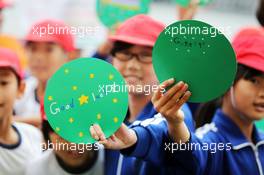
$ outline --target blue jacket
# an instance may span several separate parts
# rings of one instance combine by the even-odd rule
[[[131,152],[131,149],[128,155],[132,156],[141,157],[152,162],[159,164],[164,164],[175,172],[170,174],[203,175],[263,175],[264,167],[264,134],[262,133],[254,127],[253,136],[254,144],[249,142],[242,133],[236,124],[230,119],[219,109],[216,112],[211,124],[207,124],[198,130],[195,135],[192,131],[189,142],[183,145],[182,150],[180,149],[180,145],[175,145],[168,137],[165,141],[171,147],[165,147],[165,152],[164,149],[164,140],[161,135],[166,133],[166,125],[162,118],[157,119],[155,123],[142,125],[144,127],[136,126],[133,128],[136,132],[138,136],[138,142]]]
[[[197,130],[196,134],[191,134],[191,139],[190,137],[189,143],[191,143],[203,146],[207,143],[212,147],[207,151],[203,149],[194,149],[191,151],[185,151],[181,154],[175,153],[175,156],[173,156],[177,161],[181,160],[183,164],[187,163],[191,166],[192,174],[201,175],[212,175],[210,174],[219,175],[263,175],[264,167],[264,134],[262,133],[254,126],[253,134],[252,136],[254,144],[248,141],[239,128],[234,122],[219,109],[215,113],[212,123],[208,124],[201,128]],[[217,144],[218,149],[215,149],[215,144]]]
[[[142,160],[144,159],[128,156],[130,157],[124,157],[119,151],[107,150],[106,149],[105,170],[105,174],[108,175],[120,175],[118,174],[125,175],[159,175],[166,174],[164,169],[161,164],[157,164],[154,162],[149,162]],[[157,113],[153,107],[152,103],[150,101],[142,111],[137,118],[137,120],[130,127],[134,127],[138,125],[143,121],[145,121],[145,123],[155,120],[155,117],[154,117]],[[185,103],[183,106],[183,110],[186,116],[186,120],[185,120],[190,130],[194,131],[194,124],[191,113],[189,108]],[[147,145],[143,145],[144,148]]]

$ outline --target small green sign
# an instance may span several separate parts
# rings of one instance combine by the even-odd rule
[[[97,14],[102,23],[109,28],[115,28],[115,26],[121,23],[127,19],[138,14],[145,14],[147,13],[149,9],[149,5],[151,1],[152,0],[97,0],[96,3]]]
[[[99,59],[91,58],[80,58],[63,65],[51,78],[48,82],[44,102],[44,106],[48,121],[56,133],[69,142],[78,143],[92,143],[96,141],[91,136],[89,130],[90,126],[95,123],[99,124],[107,137],[111,136],[121,125],[126,115],[128,107],[128,92],[120,88],[125,86],[125,81],[119,72],[110,64]]]
[[[236,74],[236,68],[237,66],[235,53],[228,39],[218,30],[214,27],[204,22],[193,20],[183,20],[169,25],[159,36],[155,44],[153,51],[153,61],[154,69],[158,78],[162,82],[170,78],[174,78],[178,81],[183,81],[189,84],[189,90],[193,93],[189,100],[191,102],[207,102],[224,94],[232,84]]]

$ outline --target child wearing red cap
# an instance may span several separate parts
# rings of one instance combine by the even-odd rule
[[[110,59],[113,65],[124,77],[128,86],[133,87],[131,91],[129,91],[129,109],[123,126],[134,124],[147,119],[152,120],[154,115],[157,113],[153,107],[151,101],[151,97],[153,93],[151,89],[153,87],[157,89],[158,85],[158,81],[153,69],[152,60],[152,49],[160,33],[164,30],[165,26],[161,23],[146,15],[137,15],[127,20],[118,27],[115,34],[111,35],[109,39],[113,42]],[[135,157],[125,157],[117,151],[106,149],[106,165],[105,169],[107,175],[111,175],[122,174],[126,175],[141,174],[166,174],[164,169],[162,166],[151,163]],[[186,115],[186,121],[191,130],[194,128],[190,111],[187,105],[183,105],[183,109]],[[143,89],[149,86],[150,87],[150,91],[138,90],[134,87],[141,87]],[[91,127],[91,132],[100,127],[95,125]]]
[[[8,49],[4,48],[0,48],[0,174],[7,175],[23,175],[25,167],[28,162],[36,157],[40,156],[41,152],[41,146],[42,138],[41,134],[38,129],[35,128],[31,125],[13,122],[13,108],[16,98],[22,97],[24,91],[25,85],[22,79],[22,72],[18,57],[15,53]]]
[[[63,22],[54,20],[45,20],[39,22],[32,26],[31,30],[26,37],[26,50],[28,54],[28,65],[32,76],[26,80],[26,88],[24,97],[16,103],[15,108],[15,113],[22,118],[18,119],[20,120],[32,124],[39,127],[41,122],[39,109],[40,109],[39,101],[44,95],[46,83],[47,81],[58,68],[63,64],[68,61],[71,52],[74,51],[74,39],[68,27]]]
[[[253,122],[264,119],[264,36],[264,32],[263,28],[247,28],[240,31],[232,43],[236,53],[238,64],[238,68],[236,78],[233,85],[230,89],[221,99],[221,104],[213,116],[212,122],[197,130],[195,135],[185,128],[181,118],[175,115],[166,115],[162,113],[167,119],[175,120],[174,128],[170,133],[174,142],[179,144],[180,141],[184,143],[201,145],[204,143],[212,144],[216,143],[221,144],[229,144],[229,149],[218,148],[213,152],[197,149],[185,150],[181,152],[176,152],[170,155],[173,161],[190,166],[189,174],[200,174],[204,175],[215,174],[257,174],[262,175],[264,171],[264,133],[257,129]]]

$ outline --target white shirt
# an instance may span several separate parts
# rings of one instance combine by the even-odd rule
[[[42,136],[40,131],[36,128],[30,125],[22,123],[15,123],[14,122],[13,127],[18,134],[19,138],[19,140],[18,144],[12,145],[7,145],[0,143],[0,175],[20,175],[24,174],[25,168],[26,166],[31,160],[36,158],[42,154]]]
[[[25,175],[72,175],[64,170],[59,164],[55,156],[55,153],[51,150],[47,150],[42,157],[38,158],[30,163],[27,167]],[[99,149],[98,156],[95,164],[88,171],[81,174],[78,175],[103,175],[104,173],[104,153],[103,149]]]
[[[31,78],[26,79],[26,85],[25,92],[22,98],[16,101],[14,108],[16,116],[21,117],[40,117],[40,105],[38,101],[37,100],[36,94],[36,90],[38,83],[37,79],[33,77],[29,77]]]

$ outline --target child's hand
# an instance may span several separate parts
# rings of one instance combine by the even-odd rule
[[[105,148],[110,149],[118,150],[127,148],[131,146],[137,142],[137,137],[135,133],[132,129],[129,129],[126,125],[122,123],[121,127],[116,131],[113,135],[106,139],[104,134],[101,128],[98,124],[95,124],[90,127],[90,133],[93,138],[100,141],[99,142],[99,143],[104,145]]]
[[[191,94],[188,90],[187,92],[188,86],[188,85],[182,82],[177,83],[177,84],[172,87],[166,92],[163,95],[161,87],[165,89],[174,83],[174,79],[170,79],[165,81],[160,85],[160,86],[158,91],[154,93],[153,97],[152,98],[152,102],[156,110],[164,116],[168,122],[169,132],[171,136],[174,140],[176,142],[181,141],[185,142],[189,137],[189,133],[187,127],[185,126],[184,119],[184,114],[182,110],[180,109],[183,104],[188,100],[191,95]]]
[[[160,89],[155,93],[154,94],[152,98],[152,103],[153,103],[156,110],[160,113],[166,118],[168,122],[176,123],[181,122],[184,120],[184,116],[182,111],[180,109],[183,104],[188,100],[191,94],[187,89],[188,89],[188,85],[182,82],[179,82],[168,90],[165,94],[162,93]],[[160,88],[164,88],[168,87],[174,83],[174,79],[170,79],[165,81],[160,85]]]
[[[199,0],[191,0],[188,6],[187,7],[177,6],[179,8],[177,9],[179,12],[179,20],[188,20],[193,19],[193,18],[197,12],[199,3]]]

